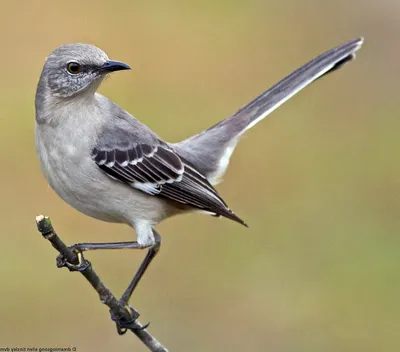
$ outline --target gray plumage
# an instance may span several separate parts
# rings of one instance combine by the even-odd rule
[[[231,211],[213,187],[220,180],[228,165],[230,157],[241,135],[305,86],[327,73],[332,71],[351,59],[362,44],[362,38],[344,44],[321,55],[291,74],[230,117],[201,133],[179,143],[172,144],[164,141],[147,127],[107,98],[95,92],[107,73],[130,68],[125,64],[110,60],[104,52],[94,46],[85,44],[71,44],[62,46],[53,51],[46,61],[38,85],[36,95],[36,144],[42,170],[50,185],[61,198],[78,210],[90,216],[104,221],[125,223],[136,229],[139,245],[145,247],[155,244],[152,226],[173,215],[195,210],[200,210],[246,224]]]

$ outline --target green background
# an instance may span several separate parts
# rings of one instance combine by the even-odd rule
[[[397,0],[373,1],[369,0],[195,1],[25,1],[2,2],[0,17],[0,171],[0,242],[0,347],[76,347],[78,351],[146,351],[131,333],[119,338],[105,306],[100,304],[95,293],[79,275],[55,268],[56,251],[36,232],[35,215],[49,215],[62,238],[69,243],[134,240],[136,234],[127,226],[103,223],[80,214],[57,197],[41,175],[34,145],[34,92],[45,58],[55,47],[68,42],[88,42],[103,48],[111,58],[129,63],[133,70],[112,75],[99,90],[117,102],[168,141],[179,141],[223,119],[303,63],[330,48],[361,35],[367,40],[356,61],[307,88],[254,128],[242,140],[234,154],[224,182],[217,188],[232,209],[250,225],[249,230],[229,221],[196,214],[173,218],[158,226],[164,245],[133,297],[132,305],[140,311],[142,323],[151,321],[150,331],[173,351],[400,351],[400,156],[399,62],[400,4]],[[87,255],[102,278],[115,293],[122,293],[142,258],[143,252],[122,251],[91,253]]]

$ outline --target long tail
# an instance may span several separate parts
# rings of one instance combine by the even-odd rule
[[[215,184],[225,171],[232,153],[240,136],[293,96],[312,82],[325,75],[336,70],[344,64],[355,58],[355,52],[363,45],[363,38],[359,38],[341,45],[322,54],[301,67],[260,95],[233,115],[200,133],[174,145],[184,157],[190,161],[209,178],[210,182]]]

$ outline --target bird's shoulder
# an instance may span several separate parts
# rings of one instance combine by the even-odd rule
[[[104,150],[121,149],[126,150],[141,144],[156,146],[162,144],[166,144],[157,134],[144,124],[137,119],[132,115],[121,107],[106,97],[99,94],[96,94],[97,105],[100,110],[100,114],[105,114],[109,116],[99,131],[96,146],[97,149],[106,149]]]

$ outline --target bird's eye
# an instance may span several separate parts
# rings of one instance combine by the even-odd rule
[[[67,64],[67,69],[69,73],[73,74],[77,74],[81,72],[81,65],[75,62],[71,62]]]

